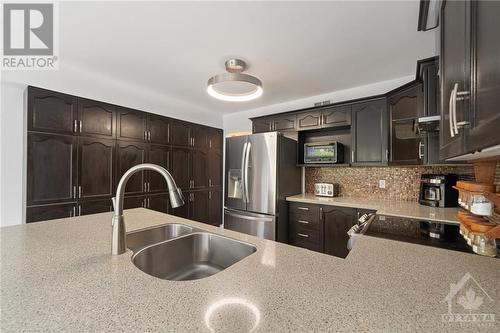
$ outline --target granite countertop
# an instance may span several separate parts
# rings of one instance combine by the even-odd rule
[[[421,205],[417,202],[386,200],[375,200],[367,198],[353,197],[319,197],[312,194],[300,194],[288,197],[285,199],[289,201],[336,206],[376,210],[378,215],[382,215],[400,217],[422,220],[439,222],[451,224],[460,224],[456,217],[459,208],[454,207],[448,208],[438,208]]]
[[[459,282],[469,272],[487,293],[490,299],[483,295],[480,312],[495,314],[497,321],[478,328],[476,324],[459,328],[466,331],[498,331],[500,316],[500,260],[469,254],[362,236],[346,260],[279,243],[140,208],[125,211],[127,231],[167,223],[182,223],[248,242],[256,245],[256,252],[225,270],[208,278],[190,281],[168,281],[152,277],[137,269],[131,262],[131,252],[115,257],[110,256],[111,213],[107,213],[1,228],[1,332],[37,331],[115,331],[144,332],[198,331],[236,332],[252,330],[256,332],[363,331],[457,331],[457,323],[443,323],[442,314],[448,313],[448,305],[444,300],[450,289],[450,284]],[[453,313],[463,311],[459,304],[453,304]]]

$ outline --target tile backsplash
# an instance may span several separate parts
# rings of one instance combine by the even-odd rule
[[[438,174],[442,174],[453,173],[458,175],[460,179],[469,180],[474,180],[474,171],[472,166],[465,165],[463,166],[434,166],[390,167],[339,167],[305,168],[305,187],[306,193],[314,193],[314,183],[323,182],[338,183],[340,186],[340,196],[370,197],[375,199],[379,199],[409,201],[417,201],[419,193],[420,179],[421,174],[431,173]],[[495,181],[498,189],[500,186],[500,163],[497,164]],[[378,187],[379,180],[385,180],[385,188],[382,189]]]

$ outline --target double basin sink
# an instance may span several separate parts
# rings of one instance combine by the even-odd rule
[[[254,245],[211,233],[182,224],[165,224],[159,226],[140,230],[128,233],[126,237],[127,247],[134,252],[131,260],[137,268],[152,276],[167,280],[183,281],[201,279],[215,274],[223,270],[257,251]]]

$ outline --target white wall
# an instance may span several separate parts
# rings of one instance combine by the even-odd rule
[[[26,142],[26,119],[25,94],[27,86],[31,85],[116,104],[176,118],[217,127],[222,127],[222,115],[218,113],[194,108],[192,105],[154,93],[133,84],[121,82],[94,72],[66,64],[61,63],[59,71],[3,71],[1,81],[0,142],[0,225],[4,226],[24,223],[25,184]]]
[[[231,114],[223,115],[223,127],[226,135],[228,134],[242,132],[252,132],[252,127],[249,118],[282,112],[314,106],[315,102],[330,100],[332,103],[361,98],[385,93],[415,79],[413,75],[399,78],[370,84],[319,95],[272,105]]]

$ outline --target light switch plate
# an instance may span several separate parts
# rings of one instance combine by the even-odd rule
[[[379,180],[379,188],[384,189],[386,186],[385,180],[381,179],[383,180]]]

